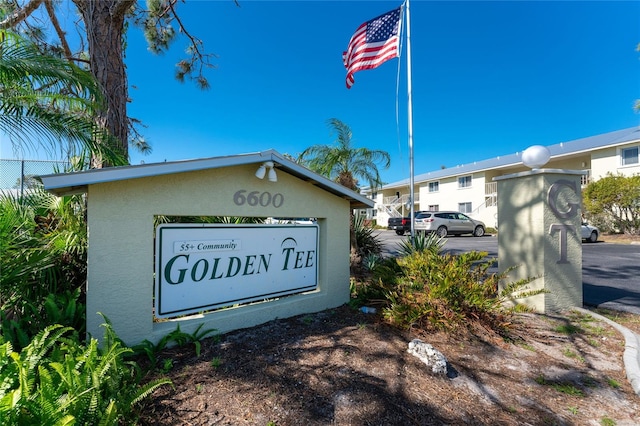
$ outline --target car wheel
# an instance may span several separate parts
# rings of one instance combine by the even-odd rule
[[[404,235],[404,231],[398,230],[395,231],[397,235],[401,236]]]
[[[480,237],[484,236],[485,232],[485,231],[484,227],[481,226],[477,226],[474,231],[473,234],[475,237]]]
[[[596,231],[592,231],[592,232],[587,240],[589,243],[593,243],[597,242],[598,236],[597,232]]]
[[[441,238],[446,237],[448,232],[446,227],[444,226],[440,226],[437,230],[436,232],[439,237]]]

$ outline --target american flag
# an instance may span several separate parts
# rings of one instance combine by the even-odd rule
[[[393,10],[360,25],[350,40],[347,50],[343,54],[343,61],[344,65],[347,70],[346,85],[349,90],[354,83],[354,78],[353,74],[358,71],[375,68],[386,61],[393,58],[399,57],[399,32],[401,11],[401,7]]]

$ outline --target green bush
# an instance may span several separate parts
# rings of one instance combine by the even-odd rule
[[[18,350],[28,345],[32,337],[39,333],[43,328],[50,324],[57,324],[72,327],[80,335],[84,335],[86,320],[86,308],[84,304],[79,302],[80,294],[80,288],[73,291],[66,290],[63,294],[50,294],[45,297],[41,304],[24,303],[19,315],[10,316],[0,309],[0,336],[6,341],[11,342],[14,348]]]
[[[5,341],[10,341],[17,350],[28,344],[29,340],[48,325],[59,324],[72,327],[81,333],[85,328],[84,301],[84,285],[86,281],[86,226],[84,220],[84,203],[81,197],[56,197],[38,188],[32,188],[28,194],[22,197],[0,194],[0,293],[0,331]]]
[[[626,176],[619,174],[615,175],[608,173],[605,177],[591,182],[582,192],[583,204],[587,219],[598,227],[604,232],[613,232],[634,235],[640,235],[640,191],[640,175]]]
[[[44,328],[20,353],[14,352],[10,342],[4,342],[0,337],[0,417],[2,425],[111,425],[135,423],[135,405],[150,395],[158,387],[171,383],[167,378],[140,385],[141,377],[135,365],[125,359],[133,351],[123,346],[107,322],[105,337],[102,349],[94,338],[85,345],[81,343],[77,333],[72,328],[55,325]]]
[[[356,296],[361,304],[367,303],[381,305],[384,318],[391,323],[400,327],[416,327],[424,329],[453,330],[474,325],[479,323],[501,334],[505,333],[509,323],[507,316],[518,310],[527,310],[521,305],[507,309],[503,303],[509,298],[520,298],[540,293],[542,291],[526,291],[526,285],[532,280],[524,280],[508,284],[502,292],[498,292],[498,283],[505,278],[508,271],[502,274],[489,274],[488,269],[493,265],[494,260],[486,260],[487,252],[471,252],[458,255],[446,254],[441,255],[434,249],[414,252],[398,259],[388,259],[380,263],[373,272],[372,278],[365,285],[361,284],[356,290]]]
[[[351,295],[350,306],[357,308],[366,304],[379,306],[386,305],[387,299],[387,295],[397,275],[401,273],[401,269],[398,264],[395,258],[384,258],[376,256],[364,264],[370,267],[367,278],[359,278],[352,277],[350,287]]]
[[[369,274],[368,279],[363,282],[362,280],[353,282],[351,289],[352,297],[351,304],[357,307],[367,304],[384,304],[391,287],[398,277],[403,272],[395,258],[383,258],[377,254],[372,254],[362,259],[364,269]],[[398,249],[401,256],[408,256],[414,253],[426,251],[431,251],[436,254],[440,252],[446,241],[445,239],[439,237],[434,233],[417,233],[414,238],[408,237],[398,244]]]

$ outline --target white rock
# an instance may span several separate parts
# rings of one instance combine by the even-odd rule
[[[436,374],[447,374],[447,361],[444,355],[436,349],[433,346],[418,339],[415,339],[410,342],[408,352],[417,357],[428,366],[431,367],[432,372]]]

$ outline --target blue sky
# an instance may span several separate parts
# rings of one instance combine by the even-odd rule
[[[148,52],[141,34],[135,30],[129,35],[126,59],[131,99],[128,113],[148,126],[142,131],[154,150],[147,157],[131,151],[132,164],[229,155],[272,149],[294,155],[314,144],[331,144],[334,140],[326,121],[334,116],[352,127],[355,146],[386,150],[392,156],[391,168],[380,171],[386,184],[409,177],[409,155],[407,121],[406,57],[385,62],[379,68],[356,73],[353,89],[346,90],[341,54],[358,25],[402,4],[397,1],[241,1],[239,8],[230,1],[188,1],[177,8],[186,27],[205,42],[204,49],[219,56],[213,60],[217,67],[206,72],[212,88],[206,91],[174,80],[174,65],[182,56],[186,41],[179,39],[168,54],[155,56]],[[640,98],[640,53],[635,50],[640,40],[640,1],[490,1],[411,1],[411,12],[414,160],[416,174],[521,151],[534,144],[546,145],[640,125],[640,114],[633,112],[634,101]]]

